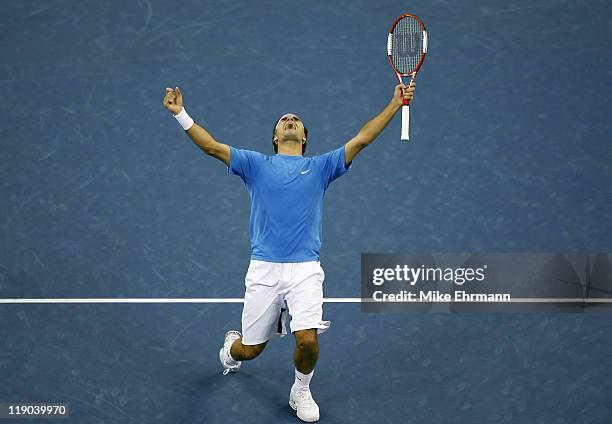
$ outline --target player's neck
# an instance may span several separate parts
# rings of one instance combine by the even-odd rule
[[[278,154],[292,156],[302,156],[302,144],[297,141],[288,140],[283,142],[278,143]]]

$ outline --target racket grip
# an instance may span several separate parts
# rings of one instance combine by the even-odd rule
[[[407,105],[403,105],[402,108],[402,112],[401,133],[401,140],[404,141],[408,141],[409,139],[409,106]]]

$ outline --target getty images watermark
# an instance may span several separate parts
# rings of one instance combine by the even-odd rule
[[[419,284],[423,287],[428,283],[441,281],[459,286],[469,283],[484,282],[487,263],[478,268],[456,268],[426,267],[422,265],[416,268],[405,265],[397,265],[393,268],[375,268],[372,272],[372,285],[377,286],[397,282],[403,282],[412,286]],[[512,301],[510,293],[496,293],[492,294],[482,293],[471,293],[461,290],[455,290],[451,293],[444,293],[439,290],[423,289],[416,291],[402,290],[398,292],[386,293],[382,290],[373,291],[372,299],[377,302],[508,302]]]
[[[418,253],[395,254],[364,253],[361,258],[362,308],[363,312],[390,312],[399,311],[422,312],[607,312],[612,310],[612,278],[610,254],[604,253]]]

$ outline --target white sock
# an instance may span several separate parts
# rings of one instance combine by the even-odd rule
[[[299,389],[308,388],[309,386],[310,381],[314,373],[314,369],[311,373],[307,374],[300,373],[296,368],[295,373],[295,381],[294,383],[297,389]]]

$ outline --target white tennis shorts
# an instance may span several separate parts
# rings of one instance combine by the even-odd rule
[[[254,345],[263,343],[272,338],[286,335],[286,323],[287,311],[291,318],[290,325],[291,332],[308,329],[318,329],[318,333],[326,332],[331,322],[322,320],[323,292],[324,272],[319,261],[314,261],[294,263],[279,263],[251,260],[245,279],[246,292],[242,317],[242,343],[246,345]]]

